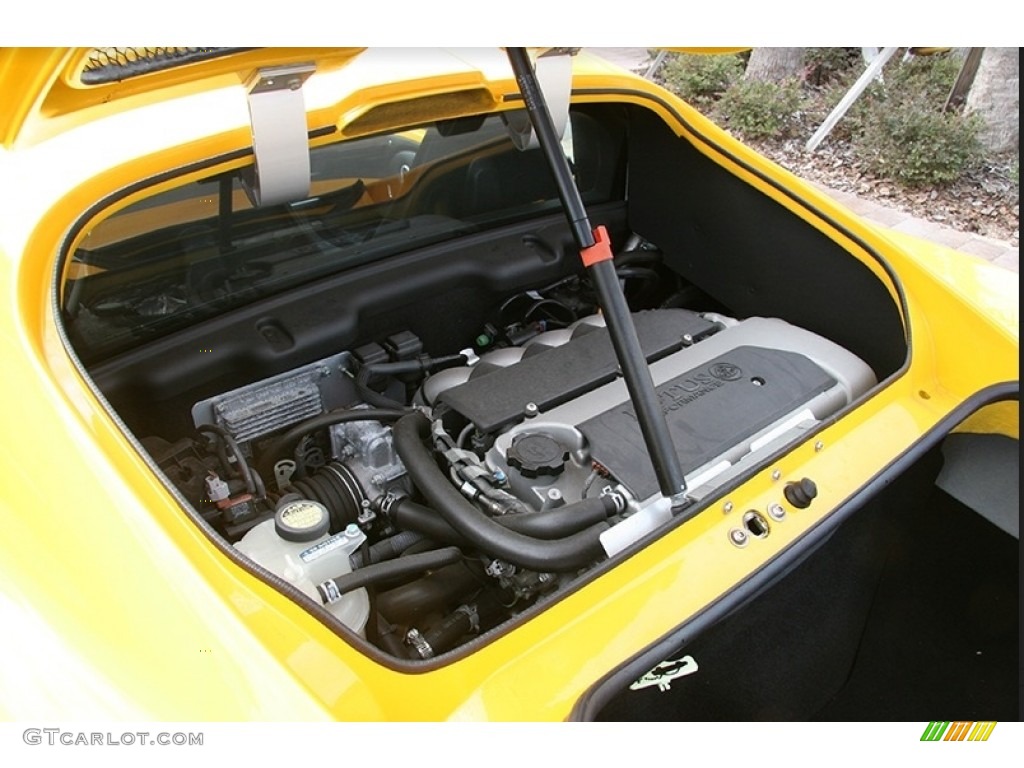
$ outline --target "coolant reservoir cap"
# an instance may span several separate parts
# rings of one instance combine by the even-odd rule
[[[325,506],[312,500],[300,499],[285,503],[275,514],[275,530],[279,537],[287,541],[298,542],[306,542],[313,541],[327,534],[329,527],[329,513]]]

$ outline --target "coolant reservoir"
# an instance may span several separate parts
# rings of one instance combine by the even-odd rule
[[[237,549],[268,570],[293,585],[319,604],[323,602],[316,589],[317,583],[351,572],[349,557],[365,540],[367,536],[355,525],[350,525],[343,531],[332,536],[328,535],[329,513],[323,505],[312,500],[298,499],[282,505],[273,518],[254,527],[235,545]],[[363,636],[369,613],[369,599],[365,589],[361,588],[324,607],[352,630]]]

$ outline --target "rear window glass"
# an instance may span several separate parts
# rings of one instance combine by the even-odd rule
[[[153,195],[104,219],[84,235],[67,268],[62,301],[66,323],[74,345],[86,362],[102,359],[201,320],[323,276],[412,249],[560,210],[556,188],[540,150],[515,150],[500,115],[447,122],[317,147],[311,151],[311,196],[306,200],[261,208],[252,206],[237,169]],[[590,114],[574,111],[564,144],[586,204],[604,203],[623,195],[624,141],[620,131]]]

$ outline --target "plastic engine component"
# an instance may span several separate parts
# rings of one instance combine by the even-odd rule
[[[650,369],[691,494],[725,478],[801,435],[852,402],[877,383],[871,368],[852,353],[817,335],[776,319],[752,318],[729,326],[692,346],[682,348],[653,363]],[[511,426],[496,438],[485,459],[491,468],[506,473],[513,493],[537,508],[550,502],[553,490],[567,503],[601,492],[602,487],[621,484],[641,506],[659,495],[656,480],[623,380],[617,379]],[[543,435],[567,448],[569,459],[556,478],[521,471],[513,448],[524,434]],[[487,375],[492,390],[518,386],[519,376],[503,377],[503,371]],[[545,353],[552,365],[562,367],[558,349]],[[507,400],[515,399],[515,392],[501,395]]]
[[[514,350],[500,350],[504,357],[510,357],[516,362],[500,369],[486,355],[480,359],[477,375],[470,374],[465,382],[439,393],[439,400],[465,416],[484,432],[494,432],[517,422],[530,405],[542,409],[551,408],[615,379],[618,374],[618,365],[608,332],[604,327],[582,323],[567,332],[557,331],[537,337],[516,357]],[[665,309],[640,312],[633,315],[638,337],[648,362],[660,359],[716,331],[719,326],[693,312],[681,309]],[[566,340],[560,346],[549,346],[545,337]]]

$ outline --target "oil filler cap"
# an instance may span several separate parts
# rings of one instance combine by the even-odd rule
[[[535,478],[543,476],[557,476],[563,472],[568,453],[565,447],[555,439],[546,434],[529,432],[517,435],[513,440],[507,452],[507,458],[509,465],[517,469],[526,478]]]
[[[810,478],[804,478],[799,481],[787,483],[784,489],[784,494],[788,502],[796,508],[803,509],[809,507],[814,498],[816,498],[818,491],[815,483]]]

